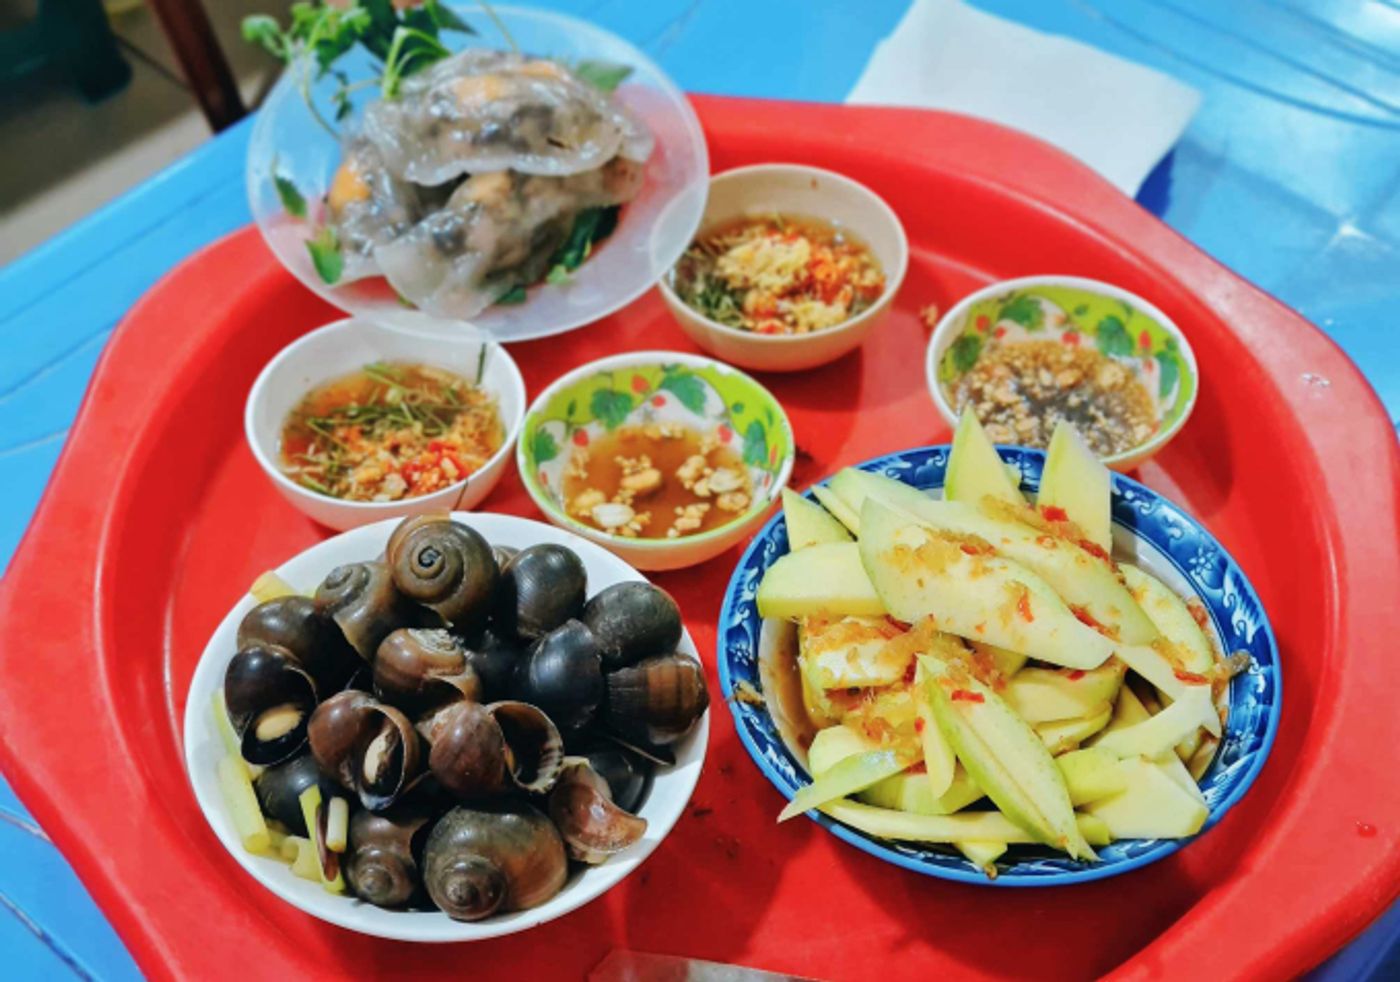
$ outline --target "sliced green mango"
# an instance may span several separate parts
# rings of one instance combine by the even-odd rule
[[[1062,420],[1057,423],[1048,448],[1037,500],[1037,506],[1063,509],[1067,518],[1082,529],[1089,539],[1106,552],[1112,552],[1111,477],[1109,470],[1089,448],[1073,425]]]
[[[887,612],[865,571],[857,544],[849,542],[813,545],[780,557],[766,572],[757,592],[756,600],[760,616],[788,619],[810,616],[881,615]]]
[[[1204,633],[1190,613],[1185,601],[1158,579],[1132,564],[1121,564],[1119,568],[1129,590],[1141,608],[1161,634],[1178,647],[1185,659],[1185,668],[1191,672],[1202,673],[1209,671],[1216,665],[1213,650]]]
[[[894,840],[940,843],[979,842],[1003,842],[1013,844],[1028,844],[1038,842],[1036,837],[998,811],[966,811],[944,816],[931,816],[877,807],[847,800],[835,800],[822,805],[821,811],[843,823],[871,835]],[[1102,823],[1091,818],[1084,827],[1094,831],[1102,829]],[[1087,839],[1077,824],[1082,816],[1071,816],[1076,820],[1075,837]]]
[[[967,859],[980,869],[990,878],[995,878],[996,874],[995,861],[1007,851],[1009,845],[1005,842],[971,841],[953,843]]]
[[[1159,713],[1137,723],[1119,728],[1102,736],[1096,743],[1096,747],[1114,754],[1120,758],[1141,756],[1155,759],[1168,754],[1174,755],[1174,748],[1186,735],[1197,731],[1201,712],[1199,705],[1192,705],[1193,701],[1205,700],[1209,704],[1209,692],[1202,687],[1192,687],[1181,700],[1176,701]]]
[[[1115,654],[1131,668],[1165,695],[1174,700],[1186,699],[1196,712],[1198,724],[1213,736],[1220,736],[1222,728],[1220,717],[1213,703],[1209,683],[1188,682],[1177,675],[1177,670],[1167,658],[1154,647],[1142,645],[1120,644],[1114,648]]]
[[[1091,846],[1106,846],[1112,843],[1113,837],[1106,823],[1097,817],[1077,811],[1076,817],[1079,829]]]
[[[996,669],[1003,678],[1009,679],[1017,674],[1023,667],[1028,659],[1027,655],[994,645],[973,640],[971,644],[974,651],[980,654],[984,654],[991,659]]]
[[[1072,804],[1078,806],[1119,792],[1127,788],[1127,780],[1117,766],[1119,758],[1112,753],[1096,748],[1085,748],[1065,753],[1055,759],[1067,786]]]
[[[853,510],[833,491],[829,487],[818,485],[811,488],[813,494],[825,509],[837,518],[849,531],[853,535],[858,536],[860,532],[859,513]]]
[[[937,799],[946,793],[954,780],[956,761],[954,751],[937,724],[924,684],[922,666],[916,667],[915,684],[913,691],[917,710],[919,731],[924,757],[927,784],[930,797]]]
[[[1026,507],[1026,503],[971,408],[965,408],[956,428],[945,477],[945,497],[950,500],[959,501],[979,506],[986,496],[1019,507]]]
[[[858,794],[859,800],[871,805],[929,815],[945,815],[957,812],[985,796],[963,768],[958,767],[945,792],[935,796],[924,772],[912,769],[893,775],[867,788]]]
[[[1051,755],[1057,755],[1073,749],[1082,742],[1105,728],[1112,718],[1113,707],[1107,703],[1091,714],[1081,718],[1040,724],[1035,727],[1035,731]]]
[[[799,627],[799,656],[804,673],[810,675],[815,686],[822,689],[883,687],[899,683],[906,675],[914,654],[908,644],[891,644],[894,629],[885,617],[846,617],[833,619],[823,618],[804,621]]]
[[[782,490],[782,503],[790,550],[795,551],[815,544],[848,542],[852,539],[845,527],[823,508],[789,489]]]
[[[1150,761],[1143,758],[1132,758],[1118,761],[1118,767],[1127,785],[1123,791],[1084,805],[1084,811],[1102,820],[1115,838],[1180,838],[1193,835],[1200,830],[1208,816],[1206,805],[1187,792]]]
[[[1114,658],[1090,671],[1036,668],[1025,668],[1011,678],[1002,694],[1008,702],[1027,722],[1034,724],[1080,718],[1099,712],[1103,706],[1114,701],[1124,676],[1124,665]]]
[[[1121,689],[1113,711],[1112,718],[1102,732],[1088,740],[1091,746],[1113,734],[1147,721],[1152,716],[1128,685]],[[1184,790],[1203,803],[1205,797],[1198,786],[1198,776],[1193,775],[1185,764],[1173,755],[1163,755],[1152,761],[1168,777]]]
[[[907,623],[917,623],[932,615],[938,629],[970,639],[984,641],[1066,667],[1088,670],[1103,664],[1113,654],[1114,642],[1081,623],[1044,581],[1019,564],[1000,557],[966,551],[974,548],[910,520],[906,515],[872,499],[865,500],[862,518],[865,533],[858,544],[860,556],[873,587],[891,615]]]
[[[863,508],[865,499],[873,496],[897,509],[917,508],[924,503],[936,500],[927,493],[891,477],[855,468],[845,468],[830,479],[829,486],[855,514],[859,515]]]
[[[919,661],[926,675],[924,686],[939,726],[969,775],[999,809],[1046,844],[1065,851],[1075,858],[1095,858],[1077,830],[1067,788],[1050,754],[1030,727],[991,689],[966,673],[963,668],[923,655]]]
[[[875,743],[854,729],[840,724],[817,730],[807,751],[809,773],[814,780],[822,777],[841,761],[849,757],[879,749]]]
[[[901,771],[908,766],[908,762],[899,758],[893,751],[877,750],[863,752],[841,759],[810,784],[800,788],[785,808],[780,812],[777,821],[782,822],[833,800],[851,795]]]

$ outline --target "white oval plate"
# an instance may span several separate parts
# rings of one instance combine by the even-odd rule
[[[364,934],[398,940],[426,942],[456,942],[483,939],[520,932],[558,918],[600,896],[636,869],[668,834],[686,806],[699,779],[708,742],[709,712],[687,738],[675,746],[677,764],[656,770],[652,787],[639,813],[649,823],[643,840],[601,865],[574,874],[559,894],[541,906],[472,923],[457,922],[438,911],[387,911],[351,897],[329,894],[318,884],[295,876],[287,863],[245,852],[229,814],[217,780],[217,763],[224,751],[209,707],[235,649],[237,627],[244,615],[257,604],[246,594],[223,619],[206,646],[195,671],[185,706],[184,744],[187,773],[202,812],[225,849],[254,878],[283,901],[322,920]],[[458,512],[452,517],[480,532],[491,543],[519,548],[546,542],[567,546],[577,553],[586,567],[589,596],[614,583],[646,579],[613,554],[573,534],[539,522],[504,515]],[[312,589],[337,565],[379,557],[398,520],[388,520],[348,531],[318,544],[278,566],[276,573],[298,589]],[[677,650],[700,657],[687,630]]]

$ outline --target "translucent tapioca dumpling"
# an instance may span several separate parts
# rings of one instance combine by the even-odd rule
[[[526,174],[564,176],[595,169],[618,155],[642,163],[650,156],[654,140],[648,131],[604,93],[555,62],[499,51],[468,50],[443,60],[404,81],[397,98],[377,101],[366,110],[364,129],[394,173],[421,185],[439,185],[463,175],[510,169]]]
[[[545,177],[508,171],[476,174],[459,185],[442,208],[431,213],[405,234],[376,249],[375,259],[393,288],[421,309],[437,316],[461,319],[477,314],[515,286],[535,283],[546,274],[556,252],[568,237],[579,214],[586,209],[619,205],[635,197],[642,183],[642,168],[637,164],[619,157],[596,170],[566,177]]]
[[[392,175],[385,166],[376,146],[360,134],[346,140],[341,162],[332,179],[326,198],[326,224],[335,230],[344,264],[340,282],[379,275],[380,271],[373,257],[374,249],[405,233],[418,221],[432,204],[425,199],[425,190]]]

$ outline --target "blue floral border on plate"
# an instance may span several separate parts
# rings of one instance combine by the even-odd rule
[[[1253,658],[1251,668],[1230,682],[1228,720],[1217,756],[1200,783],[1210,812],[1200,835],[1212,827],[1242,797],[1261,770],[1275,739],[1281,705],[1281,682],[1277,642],[1258,597],[1239,566],[1200,524],[1171,502],[1134,480],[1113,474],[1112,520],[1161,552],[1189,582],[1206,607],[1228,652],[1245,651]],[[717,661],[722,690],[730,706],[741,741],[764,774],[789,799],[810,780],[780,738],[766,709],[732,699],[735,687],[741,681],[761,690],[757,660],[761,625],[754,598],[763,572],[788,550],[786,526],[781,511],[766,523],[746,550],[726,590],[717,633]],[[877,857],[927,875],[976,884],[1003,886],[1046,886],[1090,881],[1123,873],[1170,855],[1192,840],[1121,840],[1098,850],[1099,863],[1085,864],[1030,847],[1013,847],[992,880],[955,851],[877,839],[813,811],[809,816],[840,838]],[[855,465],[924,489],[942,488],[950,448],[946,445],[905,450]],[[999,446],[1001,458],[1021,471],[1021,488],[1037,491],[1045,455],[1039,450]]]

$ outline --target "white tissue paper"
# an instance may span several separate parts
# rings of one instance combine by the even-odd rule
[[[916,0],[893,33],[879,44],[848,98],[848,103],[940,109],[978,117],[1029,133],[1077,157],[1130,196],[1179,138],[1200,104],[1200,92],[1160,72],[1124,60],[1077,41],[1044,33],[986,13],[954,0]]]

